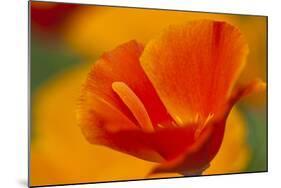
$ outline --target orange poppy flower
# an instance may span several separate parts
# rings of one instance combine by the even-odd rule
[[[93,144],[103,145],[148,161],[159,162],[159,166],[152,170],[150,173],[175,172],[187,175],[196,175],[200,174],[209,167],[211,161],[217,153],[222,142],[227,118],[234,104],[242,97],[254,91],[265,87],[264,83],[256,80],[247,85],[232,91],[233,86],[239,75],[245,63],[248,52],[248,47],[242,35],[238,29],[224,22],[204,20],[181,25],[171,26],[145,46],[135,41],[130,41],[103,55],[93,66],[84,85],[78,111],[78,121],[84,135],[89,142]]]

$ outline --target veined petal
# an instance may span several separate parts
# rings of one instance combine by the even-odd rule
[[[211,114],[215,114],[220,111],[228,98],[234,83],[243,67],[248,50],[248,47],[239,30],[233,26],[223,22],[204,20],[192,22],[184,25],[177,25],[171,26],[160,35],[147,44],[141,57],[141,64],[143,68],[170,114],[178,124],[183,124],[194,121],[194,118],[204,120]]]

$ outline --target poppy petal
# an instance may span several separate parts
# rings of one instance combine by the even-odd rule
[[[239,87],[235,89],[231,96],[229,100],[229,105],[231,109],[233,105],[238,102],[241,98],[251,94],[251,93],[265,90],[266,88],[266,83],[259,79],[256,79],[247,84]]]
[[[154,175],[152,174],[171,172],[177,172],[184,175],[201,175],[204,170],[209,167],[209,156],[210,156],[208,152],[210,148],[209,143],[210,140],[215,131],[214,130],[214,126],[207,126],[202,133],[198,138],[196,142],[189,148],[185,154],[173,160],[171,160],[161,164],[152,170],[148,175],[149,176]]]
[[[111,148],[137,157],[142,159],[156,162],[160,162],[178,157],[181,154],[195,141],[194,133],[196,126],[189,125],[191,126],[172,128],[166,128],[160,129],[154,132],[148,132],[140,131],[139,127],[132,122],[116,108],[102,99],[95,96],[87,95],[81,101],[83,108],[79,108],[78,117],[78,122],[84,135],[91,144],[103,145]]]
[[[150,132],[141,131],[139,127],[129,120],[125,115],[112,105],[106,101],[90,93],[84,93],[83,97],[80,102],[78,114],[78,122],[84,135],[89,142],[89,143],[94,144],[103,145],[111,148],[137,157],[143,159],[156,162],[161,162],[165,160],[169,160],[177,157],[185,151],[195,140],[194,133],[196,129],[196,125],[191,125],[184,127],[162,128],[158,128],[158,131]]]
[[[216,117],[217,121],[224,120],[228,115],[232,109],[235,104],[242,98],[247,96],[255,92],[264,91],[266,88],[266,83],[259,79],[256,79],[247,84],[240,86],[233,91],[225,104],[222,108],[221,112],[216,115]]]
[[[102,56],[93,66],[88,76],[88,78],[85,84],[85,91],[94,94],[99,97],[106,101],[126,115],[130,120],[136,124],[138,123],[131,112],[119,97],[112,89],[112,82],[124,82],[136,95],[142,102],[146,109],[151,120],[154,125],[160,122],[165,122],[171,120],[171,118],[167,112],[164,106],[157,95],[155,90],[150,82],[144,73],[144,72],[140,65],[139,58],[143,50],[143,46],[135,41],[130,41],[119,46],[113,50],[102,55]]]
[[[228,105],[224,108],[224,112],[219,114],[216,118],[211,120],[203,129],[194,143],[187,148],[183,155],[179,157],[161,164],[152,170],[149,174],[150,175],[158,173],[177,172],[187,176],[196,175],[201,175],[205,169],[209,167],[211,161],[217,153],[221,145],[224,134],[225,127],[227,118],[233,106],[237,103],[239,99],[257,91],[264,90],[266,86],[265,83],[260,80],[255,80],[250,83],[235,90],[228,101]]]
[[[197,125],[193,124],[188,126],[175,128],[165,128],[152,132],[147,132],[136,130],[123,130],[116,132],[112,132],[108,133],[107,138],[110,142],[115,145],[115,149],[117,149],[124,152],[129,153],[125,148],[130,148],[130,153],[137,157],[144,159],[144,155],[139,155],[142,148],[148,148],[158,154],[160,156],[157,158],[145,158],[147,160],[157,162],[161,162],[171,160],[178,157],[188,149],[195,141],[194,131],[195,131]]]
[[[146,145],[125,134],[116,134],[121,131],[131,130],[140,131],[137,121],[132,113],[132,109],[129,109],[124,102],[120,99],[120,95],[112,87],[112,83],[125,83],[135,96],[135,98],[138,98],[144,106],[143,108],[147,111],[153,123],[165,122],[171,119],[141,67],[138,59],[143,49],[143,47],[135,41],[130,41],[103,55],[93,66],[84,85],[77,113],[79,126],[80,126],[84,135],[90,143],[95,144],[104,145],[116,150],[133,155],[146,160],[159,161],[162,157],[156,152]],[[120,93],[120,87],[118,90]]]
[[[80,103],[78,110],[78,123],[81,128],[82,132],[88,141],[88,142],[92,144],[103,145],[119,151],[133,155],[146,160],[158,160],[162,157],[156,152],[149,147],[139,142],[129,135],[123,134],[119,134],[120,130],[126,131],[131,130],[135,130],[140,133],[139,127],[137,126],[131,121],[121,112],[112,105],[106,101],[101,98],[90,93],[84,93],[83,97],[81,98]]]
[[[147,44],[141,57],[141,64],[144,70],[165,106],[175,121],[179,124],[184,124],[189,122],[193,122],[195,117],[204,121],[210,114],[215,114],[221,110],[222,105],[224,105],[239,74],[243,67],[248,50],[248,47],[239,30],[233,26],[223,22],[205,20],[188,23],[184,25],[175,25],[171,26],[160,35]]]

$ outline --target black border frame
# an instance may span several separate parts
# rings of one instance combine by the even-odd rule
[[[137,7],[132,6],[112,5],[95,4],[85,3],[59,2],[53,1],[28,0],[28,94],[28,152],[28,181],[27,185],[29,188],[42,187],[46,187],[78,185],[94,184],[109,183],[125,182],[138,181],[149,181],[165,179],[191,178],[201,177],[216,176],[233,175],[237,175],[242,174],[249,175],[259,173],[265,173],[269,172],[268,167],[268,158],[269,154],[268,149],[268,24],[269,26],[268,20],[268,16],[264,15],[244,14],[233,13],[215,12],[199,11],[170,9],[150,7],[151,8]],[[86,182],[66,184],[54,184],[38,185],[34,186],[30,185],[30,168],[31,136],[31,107],[31,2],[53,3],[64,4],[76,4],[84,6],[93,6],[119,8],[143,9],[148,10],[152,10],[173,11],[180,12],[199,13],[218,14],[242,16],[247,16],[264,17],[266,20],[266,81],[265,79],[266,84],[266,169],[261,171],[257,171],[230,173],[218,174],[200,175],[177,177],[154,178],[144,179],[146,178],[141,179],[119,180],[108,181]]]

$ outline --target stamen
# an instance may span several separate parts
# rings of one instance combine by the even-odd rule
[[[210,115],[209,113],[207,117],[204,122],[205,123],[200,124],[196,130],[195,133],[195,137],[198,137],[199,136],[201,132],[204,128],[210,121],[214,116],[214,113],[210,113]]]
[[[196,115],[194,119],[194,123],[197,123],[199,120],[199,113],[196,113]]]
[[[172,121],[171,124],[172,126],[177,127],[178,127],[178,124],[176,122]]]
[[[176,123],[180,126],[184,124],[184,123],[180,117],[176,115],[175,118]]]
[[[203,125],[205,126],[214,116],[213,112],[212,114],[211,112],[206,119]]]
[[[130,87],[123,82],[113,82],[112,84],[112,88],[114,91],[120,98],[129,109],[132,113],[136,119],[142,129],[146,132],[153,132],[154,130],[152,123],[148,114],[143,103],[142,102],[138,97],[131,89]]]
[[[163,125],[159,124],[156,125],[160,128],[165,128]]]

